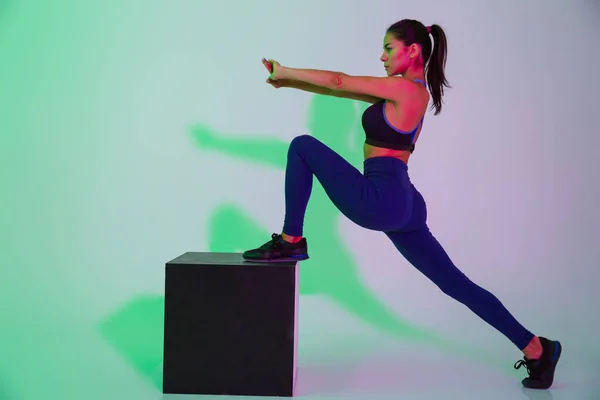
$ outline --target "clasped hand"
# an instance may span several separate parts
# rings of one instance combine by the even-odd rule
[[[278,62],[270,59],[268,60],[263,57],[262,62],[263,64],[270,74],[266,81],[269,84],[277,88],[282,87],[282,79],[285,79],[285,67],[281,66]]]

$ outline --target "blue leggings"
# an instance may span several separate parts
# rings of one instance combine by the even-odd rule
[[[473,282],[455,266],[443,248],[430,231],[426,223],[427,213],[425,201],[410,181],[407,165],[401,160],[391,157],[377,157],[364,160],[364,175],[334,151],[312,136],[302,135],[293,139],[288,150],[285,180],[285,203],[286,209],[283,232],[293,236],[302,236],[304,216],[312,189],[313,175],[317,178],[334,205],[350,220],[366,229],[384,232],[404,257],[416,268],[439,287],[442,292],[460,302],[504,335],[522,351],[535,336],[518,322],[494,295]]]

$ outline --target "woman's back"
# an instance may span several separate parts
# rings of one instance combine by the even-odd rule
[[[404,93],[397,101],[382,100],[369,106],[362,115],[362,124],[366,137],[364,148],[364,158],[381,157],[396,157],[407,163],[422,129],[424,117],[430,98],[425,82],[421,79],[415,79],[411,81],[406,79],[406,84],[402,85]]]

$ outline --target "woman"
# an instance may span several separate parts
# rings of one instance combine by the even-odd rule
[[[446,62],[446,36],[440,25],[426,27],[418,21],[405,19],[389,27],[384,38],[384,50],[381,58],[388,77],[351,76],[340,72],[282,67],[278,62],[262,59],[270,74],[267,82],[276,87],[291,87],[326,95],[355,99],[372,103],[362,116],[362,123],[366,136],[364,148],[364,175],[331,149],[310,135],[294,137],[289,147],[285,179],[285,218],[281,234],[273,234],[271,240],[259,247],[243,253],[244,259],[251,262],[295,261],[308,259],[307,240],[302,236],[304,216],[311,192],[313,176],[317,178],[333,203],[348,218],[364,228],[384,232],[404,257],[449,296],[462,303],[505,336],[523,352],[524,357],[515,364],[516,370],[525,364],[529,376],[522,380],[524,387],[545,389],[552,385],[556,366],[562,350],[560,342],[535,336],[518,322],[494,295],[474,283],[456,267],[430,231],[426,222],[426,205],[422,196],[410,181],[407,164],[423,125],[424,115],[431,96],[436,116],[441,110],[444,87],[449,87],[444,70]]]

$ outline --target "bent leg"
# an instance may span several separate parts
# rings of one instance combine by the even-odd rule
[[[425,225],[423,228],[409,232],[385,232],[395,246],[410,263],[438,286],[442,292],[460,302],[466,306],[485,321],[503,334],[522,351],[527,346],[534,336],[531,332],[524,328],[495,296],[473,282],[455,266],[446,252],[430,231]]]
[[[305,212],[312,190],[313,176],[319,180],[329,198],[338,209],[351,220],[361,226],[376,230],[388,230],[397,225],[399,218],[388,213],[387,209],[393,209],[396,215],[401,215],[403,207],[396,197],[393,204],[382,199],[377,186],[341,156],[312,136],[302,135],[292,139],[288,152],[285,179],[285,204],[286,210],[283,228],[283,233],[293,236],[302,236]]]

